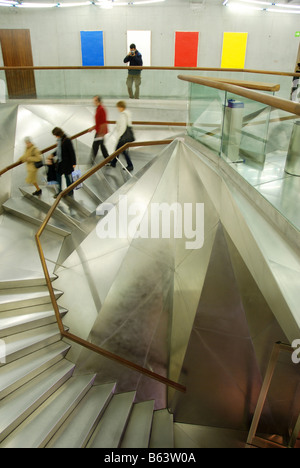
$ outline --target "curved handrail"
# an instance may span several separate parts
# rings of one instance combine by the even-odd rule
[[[254,100],[269,106],[277,108],[292,114],[299,115],[300,117],[300,103],[298,103],[274,96],[265,94],[251,89],[248,89],[238,86],[219,81],[203,78],[186,75],[178,75],[178,79],[189,82],[202,85],[229,92],[249,99]]]
[[[65,330],[64,326],[62,322],[59,310],[47,265],[40,239],[49,221],[61,199],[71,191],[108,163],[114,159],[125,150],[131,147],[145,146],[162,145],[169,144],[174,140],[160,140],[158,141],[154,141],[127,143],[99,164],[88,171],[80,178],[60,193],[47,214],[35,237],[40,258],[51,300],[60,332],[62,336],[84,347],[118,363],[129,368],[182,392],[186,392],[186,387],[165,377],[134,363],[104,349]]]
[[[176,127],[174,126],[182,127],[186,127],[186,122],[171,122],[165,121],[167,122],[157,121],[133,121],[132,123],[135,127],[137,125],[146,126],[169,126]],[[12,164],[0,171],[0,177],[9,171],[22,164],[24,164],[19,161]],[[71,140],[76,139],[90,132],[95,127],[91,127],[74,135],[69,137]],[[41,150],[41,154],[44,154],[56,148],[56,143],[50,146]],[[117,121],[107,121],[108,124],[115,124]]]
[[[12,164],[8,166],[2,170],[0,172],[0,176],[1,176],[7,172],[22,164],[24,164],[20,161],[17,162]]]

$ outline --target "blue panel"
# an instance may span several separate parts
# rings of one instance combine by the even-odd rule
[[[103,31],[80,31],[81,39],[82,62],[82,66],[104,66],[104,48]]]

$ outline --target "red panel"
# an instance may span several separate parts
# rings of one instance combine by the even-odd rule
[[[198,50],[199,32],[175,32],[175,57],[174,66],[187,67],[197,67],[198,54]]]

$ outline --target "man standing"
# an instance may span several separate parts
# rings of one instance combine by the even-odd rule
[[[139,90],[141,82],[141,70],[136,70],[130,69],[128,71],[127,86],[130,99],[136,98],[134,99],[139,99]],[[130,51],[128,55],[124,59],[124,63],[129,63],[129,67],[142,66],[143,64],[142,55],[136,48],[136,44],[130,44]],[[133,83],[135,83],[135,93],[133,96]]]
[[[104,143],[104,137],[108,132],[108,127],[107,122],[106,111],[102,104],[101,98],[97,94],[93,99],[94,106],[96,107],[95,120],[95,126],[90,129],[90,131],[95,130],[95,134],[94,141],[92,147],[92,163],[94,163],[100,146],[101,148],[102,154],[104,158],[107,158],[109,155]]]

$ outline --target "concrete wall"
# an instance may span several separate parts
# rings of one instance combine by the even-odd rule
[[[0,104],[0,170],[13,163],[14,155],[14,146],[16,125],[18,108],[17,104]],[[10,196],[11,187],[12,171],[11,171],[0,177],[0,215],[2,212],[2,205]]]
[[[222,0],[208,0],[196,8],[187,0],[167,0],[163,4],[128,7],[115,7],[109,11],[92,5],[86,7],[28,10],[0,8],[0,28],[30,28],[31,34],[34,64],[38,66],[46,66],[81,65],[80,30],[103,30],[105,34],[106,51],[106,65],[123,65],[123,59],[126,53],[126,30],[152,30],[152,66],[174,66],[174,31],[200,31],[198,67],[220,67],[221,61],[223,32],[248,32],[249,36],[245,68],[294,71],[300,38],[295,38],[295,33],[299,28],[299,15],[278,14],[256,11],[246,14],[233,12],[222,5]]]

